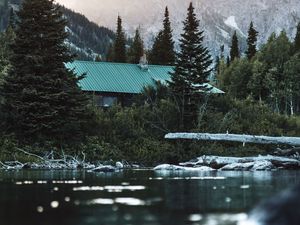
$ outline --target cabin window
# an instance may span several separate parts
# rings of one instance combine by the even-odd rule
[[[94,101],[97,106],[102,107],[110,107],[117,102],[117,97],[107,96],[101,96],[98,95],[94,96]]]

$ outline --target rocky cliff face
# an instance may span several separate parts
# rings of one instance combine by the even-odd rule
[[[296,25],[300,20],[300,0],[192,0],[202,27],[205,31],[206,41],[207,46],[211,49],[213,55],[217,55],[220,45],[225,45],[225,50],[228,51],[232,34],[236,29],[242,44],[241,48],[244,50],[247,32],[250,22],[253,21],[260,34],[259,39],[259,44],[264,43],[273,31],[278,33],[284,28],[291,38],[295,35],[296,29]],[[144,36],[146,45],[149,47],[152,43],[153,37],[161,27],[162,19],[165,6],[169,7],[174,32],[174,36],[177,42],[182,31],[182,22],[185,18],[188,5],[191,0],[94,0],[88,0],[84,1],[72,0],[57,0],[58,2],[84,14],[90,19],[101,25],[111,29],[115,29],[116,18],[119,13],[122,17],[124,22],[124,26],[128,35],[132,35],[137,27],[140,26]]]

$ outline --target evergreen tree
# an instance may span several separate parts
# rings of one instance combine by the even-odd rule
[[[83,134],[82,128],[86,120],[86,98],[83,94],[77,83],[82,76],[76,77],[72,70],[65,69],[65,63],[67,63],[73,58],[64,44],[66,36],[65,27],[67,23],[59,9],[59,6],[55,5],[52,0],[24,0],[21,9],[18,14],[19,20],[17,25],[15,42],[12,47],[13,53],[11,59],[12,69],[5,78],[2,93],[4,100],[3,107],[9,118],[7,124],[21,141],[44,143],[48,141],[52,141],[59,145],[73,141],[79,141]]]
[[[232,37],[232,40],[230,52],[230,60],[233,61],[237,58],[240,58],[240,54],[239,45],[238,39],[236,31],[235,31]]]
[[[294,42],[294,48],[295,52],[299,53],[300,51],[300,21],[297,26],[297,31]]]
[[[230,57],[228,55],[226,58],[226,66],[229,67],[230,65]]]
[[[117,22],[117,26],[116,37],[114,45],[114,62],[118,62],[125,63],[127,59],[126,56],[126,41],[124,32],[122,26],[122,20],[120,16],[118,16]]]
[[[168,8],[166,6],[165,11],[165,17],[163,23],[163,38],[162,42],[163,52],[163,64],[166,65],[173,65],[175,61],[174,40],[173,42],[173,39],[171,25],[170,21]]]
[[[154,42],[150,57],[150,62],[154,64],[163,65],[173,65],[175,61],[174,41],[173,41],[171,25],[170,21],[168,8],[166,7],[165,11],[165,15],[163,23],[163,30],[159,32]]]
[[[257,51],[256,49],[257,39],[258,32],[255,29],[253,25],[253,21],[252,23],[251,21],[248,33],[247,43],[248,47],[246,51],[247,58],[250,60],[253,58]]]
[[[160,31],[155,38],[152,48],[149,54],[149,60],[151,64],[160,65],[162,64],[162,58],[163,52],[162,54],[163,45],[162,47],[163,39],[163,31]]]
[[[113,62],[114,58],[114,48],[113,44],[110,44],[108,48],[108,50],[106,54],[106,61],[109,62]]]
[[[170,87],[173,93],[177,98],[177,102],[179,102],[180,114],[181,119],[180,124],[180,129],[187,129],[192,127],[195,125],[197,118],[197,110],[204,93],[210,90],[203,84],[208,82],[208,78],[211,72],[210,66],[212,62],[208,49],[203,46],[203,31],[199,31],[199,22],[196,17],[192,3],[190,3],[186,20],[184,22],[184,32],[181,36],[180,45],[181,50],[178,54],[174,72],[171,73],[171,78]]]
[[[144,53],[143,41],[140,34],[139,29],[136,29],[135,37],[134,38],[131,48],[129,50],[128,55],[128,59],[129,63],[138,64],[140,60]]]
[[[215,62],[215,66],[214,70],[215,74],[215,80],[218,75],[220,71],[220,67],[221,61],[224,61],[224,45],[223,45],[221,46],[220,47],[220,56],[216,56]]]

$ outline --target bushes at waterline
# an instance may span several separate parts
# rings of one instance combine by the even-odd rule
[[[164,139],[164,135],[169,132],[177,132],[178,114],[175,106],[171,100],[166,99],[156,100],[155,104],[149,104],[124,108],[116,105],[108,109],[104,109],[94,108],[94,121],[89,125],[92,131],[87,139],[81,144],[75,146],[71,145],[65,145],[62,149],[58,149],[49,143],[42,146],[23,146],[19,144],[12,138],[1,138],[0,143],[0,160],[12,160],[19,159],[23,160],[24,155],[16,150],[17,147],[36,153],[43,156],[53,149],[57,157],[62,154],[62,150],[66,154],[83,157],[82,152],[85,153],[86,161],[106,161],[111,160],[116,161],[124,159],[130,162],[135,162],[146,165],[153,165],[159,163],[174,163],[191,159],[204,154],[209,155],[246,156],[271,153],[277,146],[268,146],[248,144],[244,147],[242,143],[216,142],[182,141],[170,141]],[[243,101],[239,100],[235,100],[225,96],[213,97],[213,96],[208,99],[207,105],[202,107],[199,116],[199,125],[189,132],[229,133],[286,136],[300,136],[300,117],[288,117],[271,112],[267,106],[258,104],[254,100],[248,99]]]

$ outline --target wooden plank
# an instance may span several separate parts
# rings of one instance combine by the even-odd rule
[[[200,133],[170,133],[166,135],[165,136],[166,139],[176,139],[197,140],[218,141],[222,141],[239,142],[246,143],[267,144],[279,144],[295,146],[300,146],[300,137],[286,137],[282,136],[278,137],[264,136],[249,135],[233,134],[220,134]]]

